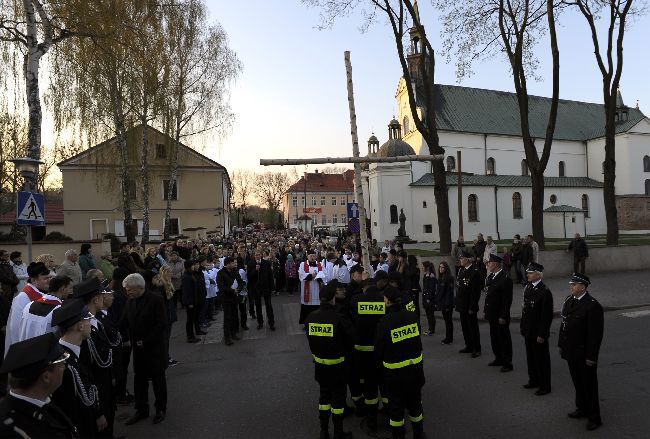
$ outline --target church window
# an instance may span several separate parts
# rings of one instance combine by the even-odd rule
[[[478,199],[476,195],[471,193],[468,197],[468,221],[473,222],[478,222]]]
[[[321,196],[320,203],[321,206],[325,206],[326,204],[326,198],[325,196]]]
[[[486,167],[486,174],[489,175],[495,175],[495,159],[491,157],[487,160]]]
[[[422,227],[424,228],[424,233],[430,234],[431,232],[432,234],[432,225],[430,224],[426,224]]]
[[[559,164],[558,169],[559,167],[559,177],[565,177],[565,163],[564,161],[560,161]]]
[[[650,195],[650,179],[646,179],[645,182],[645,195]]]
[[[554,194],[553,193],[550,197],[550,203],[554,205],[557,203],[557,196]]]
[[[521,219],[522,217],[522,202],[521,195],[519,192],[515,192],[512,197],[513,209],[513,218],[517,219]]]
[[[590,217],[589,206],[589,198],[587,194],[583,194],[581,198],[582,208],[582,209],[585,213],[584,214],[586,218],[589,218]]]
[[[448,156],[446,160],[447,170],[448,172],[455,171],[456,167],[456,162],[454,157],[452,156]]]
[[[332,197],[331,200],[331,204],[332,206],[336,206],[337,205],[337,201],[336,197]]]
[[[643,166],[644,172],[650,172],[650,156],[646,155],[643,159]]]
[[[425,201],[423,201],[423,208],[427,208],[427,202]]]
[[[527,163],[527,162],[525,159],[521,161],[521,175],[523,176],[527,176],[529,175],[529,171]]]
[[[297,200],[297,195],[293,195],[295,196],[292,196],[292,207],[297,207],[297,203],[298,199]]]
[[[406,134],[410,132],[409,125],[409,120],[408,116],[404,116],[403,120],[403,124],[404,133]]]
[[[398,215],[397,206],[395,205],[390,205],[390,223],[393,224],[397,224],[398,222]]]

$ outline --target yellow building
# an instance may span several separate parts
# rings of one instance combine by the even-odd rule
[[[315,227],[347,227],[348,220],[347,215],[347,204],[354,201],[353,184],[354,170],[348,170],[341,174],[313,173],[307,173],[288,189],[283,201],[284,220],[287,227],[310,231]]]
[[[124,240],[125,235],[120,183],[121,163],[116,138],[111,138],[73,157],[58,164],[63,180],[63,213],[65,234],[75,239],[96,239],[107,233],[113,233]],[[212,233],[220,234],[229,232],[230,179],[226,168],[187,146],[181,144],[178,154],[178,175],[171,202],[171,236],[183,235],[202,237]],[[150,238],[154,240],[162,237],[164,229],[164,218],[171,172],[170,161],[174,140],[155,129],[149,128],[149,167]],[[137,224],[138,236],[142,231],[142,209],[141,142],[143,129],[141,125],[128,131],[127,138],[130,180],[129,189],[133,217]]]

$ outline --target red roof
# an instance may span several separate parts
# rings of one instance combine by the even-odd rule
[[[45,200],[45,214],[46,224],[64,224],[63,206],[63,202],[59,200],[55,201],[49,201]],[[0,224],[5,225],[9,225],[14,223],[16,219],[16,213],[15,208],[5,213],[0,213]]]
[[[354,186],[353,180],[354,178],[354,170],[346,170],[343,174],[311,173],[307,173],[296,183],[291,186],[286,192],[353,192]]]

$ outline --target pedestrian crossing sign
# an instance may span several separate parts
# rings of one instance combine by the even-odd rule
[[[42,194],[27,192],[18,192],[17,213],[17,225],[43,226],[45,224],[44,209],[44,198]]]

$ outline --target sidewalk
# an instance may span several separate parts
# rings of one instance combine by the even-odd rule
[[[618,273],[588,274],[592,283],[587,291],[607,310],[631,308],[641,306],[650,305],[650,271],[627,271]],[[570,294],[569,287],[569,276],[564,277],[544,278],[544,282],[553,294],[555,314],[560,314],[565,298]],[[513,303],[511,309],[511,316],[516,319],[520,318],[523,301],[523,286],[514,284]],[[484,298],[480,301],[482,308]]]

